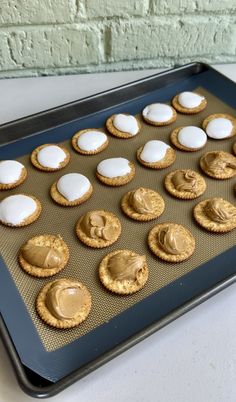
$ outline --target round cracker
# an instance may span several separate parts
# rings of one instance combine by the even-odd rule
[[[220,113],[222,114],[213,114],[208,116],[203,120],[202,124],[202,128],[206,131],[207,126],[209,122],[217,118],[224,118],[230,120],[233,126],[230,136],[223,138],[219,139],[215,139],[211,137],[208,137],[212,140],[216,140],[217,141],[222,140],[226,140],[229,138],[230,138],[236,134],[236,119],[230,115],[228,114],[224,114]]]
[[[193,236],[189,230],[185,227],[179,224],[166,222],[168,223],[165,223],[158,224],[151,229],[148,235],[148,245],[150,249],[156,256],[165,261],[173,263],[181,262],[190,258],[193,253],[195,249],[195,240]],[[170,254],[164,251],[164,249],[159,245],[157,240],[157,236],[160,230],[167,226],[178,228],[185,235],[188,240],[188,245],[187,250],[180,254]]]
[[[22,223],[14,225],[9,223],[3,222],[5,221],[0,220],[0,224],[1,223],[6,226],[15,228],[18,227],[23,227],[28,225],[32,223],[37,220],[41,213],[42,209],[42,207],[40,201],[34,196],[27,194],[22,193],[16,195],[24,195],[29,197],[33,199],[36,203],[36,208],[35,212],[25,219]]]
[[[69,258],[69,251],[68,247],[60,235],[54,236],[56,235],[49,235],[43,234],[45,235],[39,235],[34,237],[30,239],[21,247],[18,258],[19,263],[22,269],[29,274],[33,276],[41,278],[45,277],[49,277],[54,275],[59,272],[65,267],[68,262]],[[37,266],[31,265],[28,261],[23,258],[22,249],[26,244],[30,244],[38,246],[43,246],[50,247],[55,250],[58,250],[63,256],[63,260],[58,268],[42,268]]]
[[[146,188],[142,188],[146,191],[147,191],[152,201],[154,212],[152,213],[145,214],[141,214],[134,210],[132,206],[129,201],[130,196],[133,191],[137,190],[137,189],[127,192],[122,198],[121,203],[121,207],[124,213],[129,217],[134,220],[143,222],[152,220],[157,218],[164,212],[165,206],[165,202],[164,200],[159,193],[151,189]]]
[[[131,167],[131,171],[127,174],[123,176],[113,177],[115,178],[109,178],[105,176],[103,176],[96,171],[96,175],[99,180],[104,184],[110,186],[121,186],[126,184],[132,180],[134,178],[135,174],[135,167],[134,163],[129,161],[129,166]]]
[[[88,200],[91,196],[93,192],[93,188],[91,184],[89,190],[81,197],[73,201],[69,201],[61,194],[60,193],[57,188],[57,182],[56,182],[51,186],[50,193],[50,194],[53,200],[58,204],[63,206],[70,207],[77,206],[83,203]]]
[[[39,170],[46,172],[52,172],[60,170],[66,166],[69,162],[70,160],[70,156],[69,152],[64,146],[57,144],[44,144],[40,146],[39,145],[36,149],[35,148],[31,154],[31,163]],[[40,164],[37,158],[39,151],[48,146],[52,146],[53,145],[57,146],[60,148],[65,152],[66,156],[66,157],[60,164],[58,168],[55,168],[45,167]]]
[[[43,286],[38,295],[36,301],[36,310],[38,314],[43,321],[50,326],[57,328],[62,329],[72,328],[81,324],[88,316],[92,306],[92,302],[91,295],[89,291],[85,285],[75,279],[76,280],[69,280],[77,283],[84,292],[86,292],[86,296],[88,297],[88,303],[84,305],[80,312],[78,314],[76,318],[72,319],[64,319],[62,320],[57,318],[52,315],[46,306],[46,299],[47,293],[54,282],[59,281],[57,280],[52,281]],[[59,278],[63,280],[67,280],[69,279],[63,278]]]
[[[90,131],[96,131],[105,134],[102,130],[91,128],[92,129],[87,129],[81,130],[74,134],[74,135],[71,140],[72,145],[76,152],[77,152],[84,155],[94,155],[99,153],[106,149],[109,143],[108,136],[106,142],[104,143],[99,147],[95,150],[91,151],[86,151],[82,149],[79,147],[77,142],[79,137],[83,134]]]
[[[194,152],[199,150],[205,147],[207,143],[207,140],[206,143],[204,145],[198,148],[189,148],[181,144],[178,139],[178,135],[181,129],[185,127],[178,127],[172,131],[170,135],[170,139],[173,145],[180,150],[188,152]]]
[[[204,173],[211,177],[215,179],[223,180],[225,179],[229,179],[235,176],[236,175],[236,157],[235,157],[231,154],[227,152],[223,151],[212,151],[205,153],[200,159],[199,163],[201,168]],[[204,158],[209,154],[219,154],[219,152],[222,156],[224,158],[228,160],[234,164],[235,168],[233,168],[229,166],[224,168],[223,172],[213,172],[207,168],[206,163],[205,165]]]
[[[225,233],[230,231],[236,228],[236,209],[231,203],[227,201],[222,198],[215,198],[224,201],[226,207],[234,208],[235,212],[235,216],[230,219],[231,220],[225,223],[221,223],[213,221],[205,214],[204,209],[206,205],[210,200],[214,200],[214,197],[213,199],[207,199],[200,202],[195,206],[193,211],[193,215],[198,224],[208,231],[218,233]]]
[[[170,148],[167,149],[165,156],[162,160],[155,162],[151,163],[143,161],[141,158],[141,153],[143,149],[143,147],[140,147],[137,151],[136,156],[138,161],[144,166],[148,168],[155,169],[163,169],[168,167],[174,163],[176,158],[176,153],[174,149],[170,147]]]
[[[0,190],[9,190],[15,188],[21,184],[26,180],[27,176],[27,169],[23,166],[21,174],[19,178],[19,179],[12,183],[6,184],[0,183]]]
[[[181,199],[185,200],[189,200],[194,199],[200,196],[205,192],[206,188],[206,183],[204,179],[200,174],[193,170],[189,169],[178,169],[176,170],[171,172],[165,177],[164,182],[165,187],[168,192],[175,197]],[[195,175],[197,182],[197,190],[196,192],[186,191],[180,191],[176,189],[172,181],[172,177],[179,171],[186,172],[190,172],[190,173]]]
[[[155,122],[147,118],[143,115],[143,113],[142,112],[142,116],[145,122],[147,122],[147,123],[158,127],[169,125],[176,121],[177,117],[177,115],[176,110],[172,107],[173,106],[167,105],[171,107],[173,115],[172,118],[167,121],[163,122]]]
[[[117,241],[120,236],[121,232],[121,225],[120,221],[116,215],[108,211],[102,210],[95,210],[97,211],[92,211],[90,212],[95,212],[104,216],[108,219],[110,223],[114,223],[114,224],[117,228],[117,233],[115,237],[113,239],[109,240],[105,240],[101,238],[95,239],[94,239],[90,237],[85,233],[84,232],[81,227],[81,223],[84,217],[84,215],[80,217],[76,225],[76,234],[79,239],[86,245],[93,248],[102,248],[107,247],[111,245]]]
[[[117,280],[112,278],[109,271],[107,267],[109,259],[118,253],[122,252],[129,256],[138,256],[138,254],[130,250],[115,250],[104,257],[99,266],[99,278],[105,288],[114,293],[122,295],[129,295],[134,293],[142,289],[147,281],[149,273],[147,263],[145,263],[143,267],[141,272],[138,277],[135,281],[131,280]]]
[[[113,121],[116,115],[114,114],[107,119],[106,123],[106,127],[110,134],[111,134],[116,137],[124,139],[127,139],[135,137],[138,135],[141,129],[141,124],[139,120],[134,116],[137,122],[139,129],[137,133],[138,134],[133,135],[126,132],[123,132],[119,130],[113,125]],[[131,115],[124,113],[122,113],[128,116],[132,116]]]
[[[183,106],[178,102],[178,98],[179,94],[177,94],[172,100],[172,104],[175,109],[179,112],[183,114],[195,114],[199,113],[205,109],[207,105],[207,101],[205,97],[201,102],[199,106],[192,108],[187,108]],[[194,92],[196,94],[202,96],[201,94]]]

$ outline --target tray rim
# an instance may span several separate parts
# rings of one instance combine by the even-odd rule
[[[55,395],[94,370],[128,349],[182,315],[217,293],[236,282],[236,274],[234,274],[210,288],[188,302],[177,308],[162,319],[147,327],[126,340],[110,351],[107,352],[95,360],[80,368],[60,380],[45,387],[35,386],[29,379],[19,358],[3,319],[0,313],[0,334],[11,361],[19,384],[24,392],[33,397],[44,398],[50,397]],[[108,95],[126,88],[133,87],[141,83],[158,78],[167,77],[171,74],[175,74],[176,72],[190,70],[194,68],[198,70],[197,74],[203,71],[211,70],[215,72],[235,84],[234,82],[207,64],[199,62],[194,62],[175,68],[171,69],[136,80],[102,92],[53,108],[31,115],[0,125],[0,134],[6,130],[15,128],[20,124],[28,125],[36,118],[46,116],[50,116],[54,113],[61,113],[62,110],[69,109],[72,105],[77,105]],[[47,128],[42,128],[44,129],[33,133],[34,134],[18,137],[17,139],[0,144],[0,147],[24,138],[38,134]],[[58,125],[65,124],[66,121]]]
[[[96,359],[92,362],[70,374],[57,382],[45,387],[36,386],[31,383],[25,372],[22,364],[15,349],[1,315],[0,316],[0,336],[6,349],[10,359],[18,382],[22,390],[31,397],[40,398],[46,398],[54,396],[93,371],[100,367],[138,343],[159,330],[202,303],[236,282],[236,274],[230,276],[230,277],[207,290],[175,310],[160,320],[141,331],[120,344],[112,350],[105,353],[100,357]]]
[[[62,119],[62,111],[65,112],[76,106],[80,106],[87,103],[102,97],[111,95],[115,92],[117,93],[131,87],[135,87],[139,84],[154,80],[156,78],[169,77],[178,73],[184,72],[192,69],[196,69],[195,75],[204,71],[211,70],[224,77],[225,76],[206,63],[198,62],[194,62],[179,66],[136,80],[115,87],[86,97],[51,108],[15,120],[0,124],[0,134],[5,135],[10,128],[11,133],[16,134],[13,130],[20,131],[18,127],[22,125],[21,130],[25,131],[34,119],[51,116],[49,117],[55,116],[61,123],[54,125],[51,123],[44,126],[39,130],[27,135],[20,135],[7,142],[2,143],[0,138],[0,148],[5,145],[15,142],[15,141],[39,134],[41,132],[54,127],[59,127],[67,122],[68,118]],[[78,113],[74,118],[68,121],[72,121],[81,117],[85,114]],[[228,78],[227,79],[234,83],[233,81]],[[113,104],[117,105],[117,101]],[[100,106],[97,110],[101,110]]]

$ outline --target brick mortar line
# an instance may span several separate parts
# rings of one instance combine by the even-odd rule
[[[48,67],[22,68],[18,68],[3,70],[0,71],[0,76],[6,73],[25,72],[34,72],[43,74],[50,70],[54,76],[55,72],[64,71],[72,71],[85,72],[91,70],[95,72],[113,71],[117,71],[121,66],[126,68],[132,67],[131,70],[143,69],[154,68],[158,68],[156,64],[157,62],[167,63],[160,66],[160,68],[172,66],[181,62],[187,63],[189,61],[194,62],[194,61],[198,62],[210,60],[219,60],[219,64],[222,63],[219,58],[223,56],[225,57],[233,63],[236,62],[236,55],[223,54],[219,55],[210,54],[206,54],[199,57],[197,56],[193,58],[192,56],[186,57],[171,57],[147,59],[135,60],[125,60],[117,62],[112,63],[101,63],[97,64],[93,63],[87,65],[81,66],[72,65],[68,66]],[[110,67],[112,68],[104,71],[103,67]],[[212,61],[207,61],[210,63]]]
[[[53,28],[64,28],[69,30],[74,28],[78,29],[84,27],[90,29],[96,27],[104,28],[105,27],[112,27],[113,24],[117,26],[121,26],[123,22],[131,25],[134,21],[136,25],[139,22],[144,23],[144,25],[152,23],[159,23],[177,22],[181,20],[190,21],[194,24],[195,21],[193,21],[192,15],[188,14],[182,15],[178,14],[170,16],[176,18],[169,18],[169,16],[152,16],[148,20],[144,17],[134,16],[133,15],[131,19],[127,18],[113,17],[112,19],[106,18],[99,20],[86,20],[76,21],[69,23],[45,23],[36,24],[0,25],[0,31],[9,32],[13,30],[21,30],[30,31],[34,27],[38,29],[42,30],[46,28],[52,29]],[[228,14],[206,15],[199,15],[195,15],[196,22],[209,22],[208,18],[210,17],[217,21],[226,16],[229,23],[236,23],[236,16]],[[99,25],[95,24],[95,22],[99,22]]]
[[[81,17],[81,21],[82,20],[86,19],[86,21],[101,21],[105,19],[110,20],[117,18],[128,20],[131,18],[136,19],[140,18],[155,17],[159,18],[160,17],[169,17],[196,16],[205,16],[205,17],[222,15],[223,16],[231,16],[236,12],[236,8],[232,10],[216,10],[202,11],[200,12],[197,10],[191,12],[189,11],[185,12],[185,11],[177,13],[173,13],[169,12],[159,14],[157,13],[149,13],[137,15],[129,14],[120,15],[106,16],[89,17],[87,16]],[[78,17],[79,16],[75,16],[75,21]]]

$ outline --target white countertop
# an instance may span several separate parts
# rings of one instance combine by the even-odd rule
[[[50,400],[54,402],[78,401],[85,402],[109,402],[236,402],[236,285],[232,285],[217,295],[105,365]],[[52,77],[31,78],[0,80],[0,124],[30,114],[74,100],[156,73],[161,70],[147,70],[143,71]],[[14,402],[33,401],[34,399],[25,395],[19,388],[5,350],[0,340],[0,402]],[[236,64],[215,66],[220,71],[236,82]]]

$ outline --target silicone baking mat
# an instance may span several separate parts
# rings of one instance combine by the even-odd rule
[[[177,121],[170,126],[158,128],[147,124],[138,116],[142,125],[141,133],[132,139],[124,140],[109,136],[109,147],[101,153],[93,156],[84,156],[76,153],[71,147],[70,140],[75,131],[69,126],[64,128],[64,134],[68,139],[62,142],[71,153],[71,160],[68,166],[59,172],[47,173],[36,170],[30,163],[28,154],[18,158],[28,169],[28,178],[20,187],[1,194],[1,199],[8,195],[23,193],[35,195],[42,203],[42,214],[36,222],[26,228],[14,229],[1,226],[1,245],[2,257],[18,291],[18,296],[27,310],[28,318],[35,330],[35,337],[38,337],[43,349],[50,353],[64,349],[67,344],[76,345],[77,341],[86,339],[86,335],[95,333],[97,328],[107,324],[115,317],[193,270],[235,245],[235,231],[221,235],[208,233],[199,227],[192,218],[192,208],[200,201],[206,198],[221,196],[235,204],[235,196],[233,191],[234,179],[221,181],[211,179],[204,175],[207,185],[207,190],[200,198],[190,201],[179,200],[170,196],[164,189],[163,179],[170,171],[180,168],[190,168],[199,171],[198,161],[201,155],[210,150],[223,150],[231,152],[234,139],[219,141],[209,140],[205,148],[195,153],[177,151],[176,162],[167,169],[159,170],[146,169],[136,161],[136,150],[148,140],[159,139],[169,143],[170,132],[176,127],[190,125],[200,126],[205,116],[214,113],[228,113],[235,116],[235,111],[203,88],[194,88],[207,97],[208,103],[207,109],[195,116],[178,115]],[[30,276],[21,270],[17,262],[17,256],[19,249],[24,242],[34,235],[43,234],[61,234],[70,248],[70,259],[67,267],[53,278],[65,277],[78,279],[87,285],[91,292],[93,301],[92,310],[87,320],[79,327],[68,330],[58,330],[45,325],[38,317],[35,311],[35,299],[41,287],[52,278],[37,279]],[[114,295],[103,288],[98,279],[97,270],[98,264],[105,255],[114,249],[129,249],[146,255],[150,273],[146,286],[136,294],[128,296]],[[196,240],[196,250],[190,260],[177,264],[165,263],[155,257],[147,247],[147,233],[157,223],[172,221],[183,224],[190,229]],[[118,241],[108,248],[97,250],[84,246],[76,237],[74,228],[79,217],[88,211],[102,208],[113,212],[121,219],[122,233]],[[139,186],[149,187],[159,192],[164,198],[166,207],[162,216],[156,220],[146,223],[136,222],[126,217],[120,209],[120,200],[126,192]],[[78,207],[68,208],[55,204],[49,196],[50,185],[65,173],[78,172],[86,175],[90,180],[94,188],[93,196],[86,202]],[[134,180],[124,186],[114,188],[103,185],[95,177],[96,166],[101,160],[117,156],[125,157],[136,163],[136,174]],[[38,364],[28,363],[25,354],[22,359],[24,363],[44,376],[54,381],[70,371],[70,366],[56,373],[54,368],[40,367],[42,363]],[[39,142],[35,139],[32,149],[36,146],[48,141],[41,138]],[[160,100],[157,94],[153,93],[149,103]],[[94,122],[92,118],[86,120],[88,128],[94,127]],[[127,112],[124,105],[119,112]],[[55,132],[55,143],[58,140]],[[96,348],[99,352],[99,343]]]

